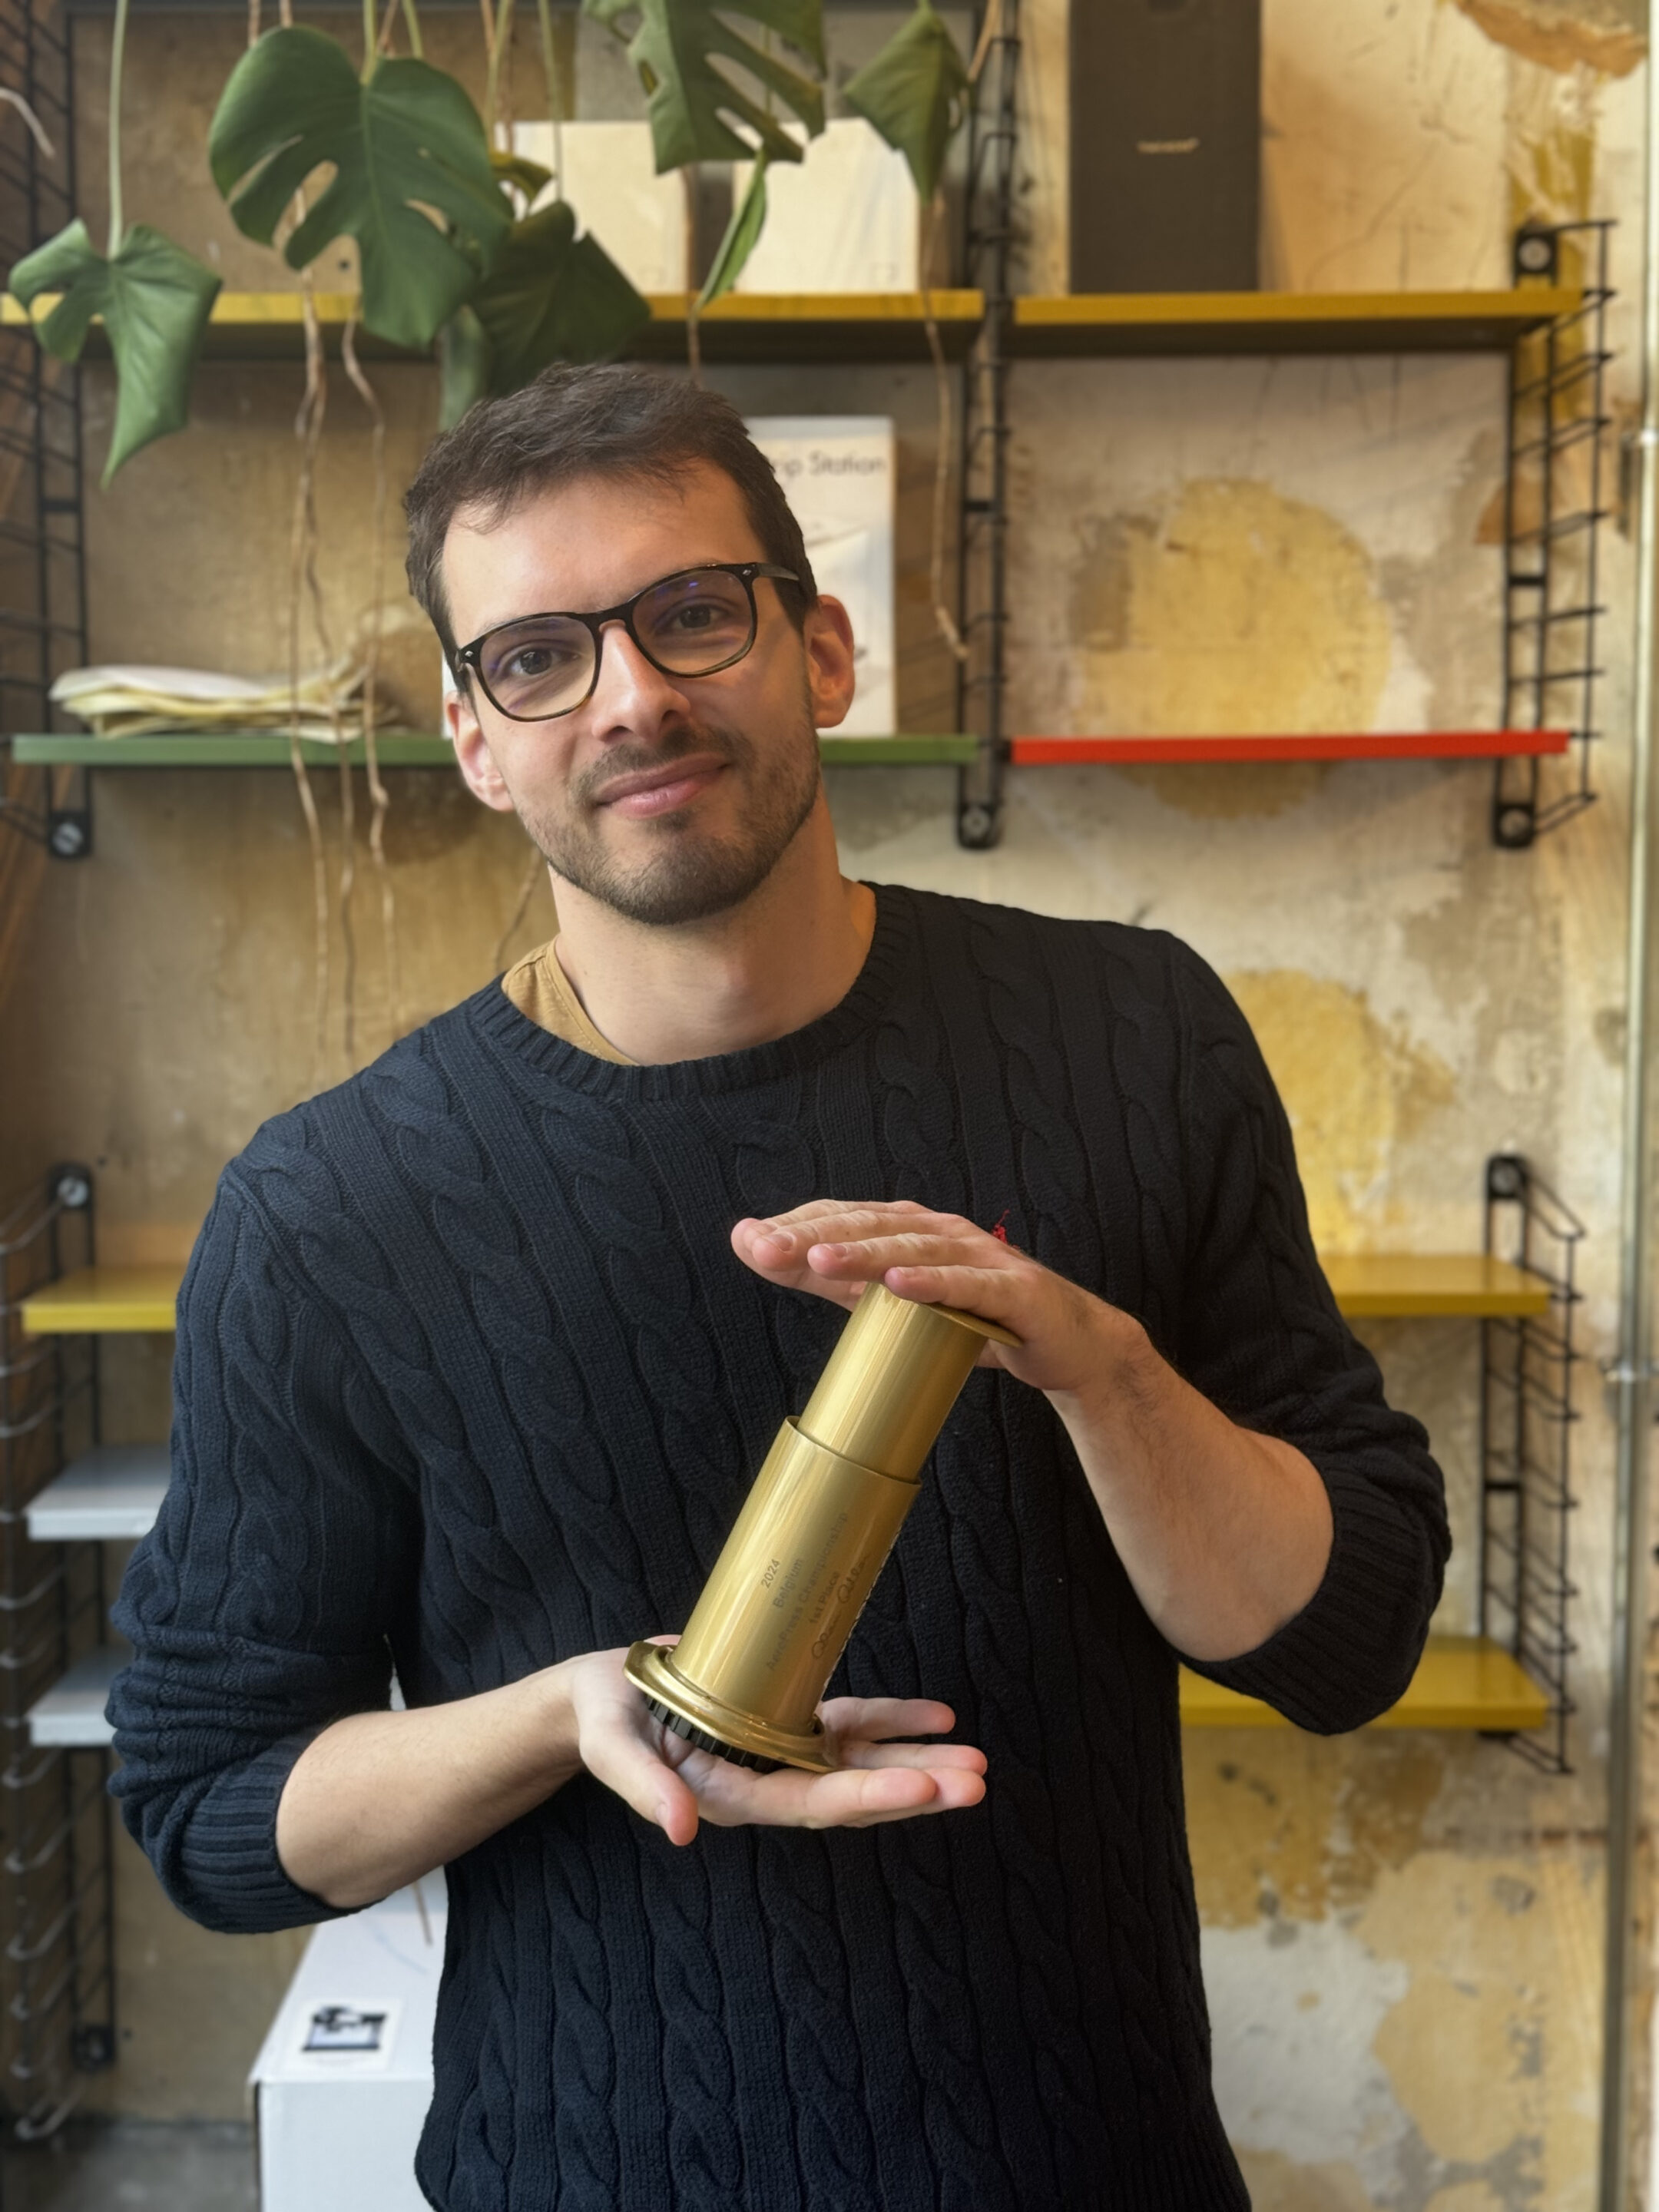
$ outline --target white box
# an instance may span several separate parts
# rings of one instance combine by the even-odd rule
[[[894,586],[895,438],[892,420],[878,416],[802,416],[750,418],[746,427],[774,467],[803,533],[819,590],[845,603],[854,629],[857,690],[853,707],[835,733],[849,736],[893,735],[896,728]]]
[[[769,163],[767,172],[768,214],[762,235],[735,284],[737,292],[803,293],[915,292],[918,288],[920,213],[915,190],[903,155],[887,146],[864,118],[832,120],[820,136],[809,141],[799,125],[787,127],[806,148],[801,163]],[[733,167],[733,201],[739,205],[751,175],[750,164]]]
[[[447,1916],[441,1876],[434,1874],[419,1885],[424,1917],[413,1887],[348,1918],[324,1923],[313,1935],[249,2076],[255,2100],[261,2212],[426,2212],[426,2201],[414,2178],[414,2159],[433,2091],[432,2041]]]
[[[655,174],[651,127],[647,121],[565,122],[559,126],[560,173],[563,198],[572,204],[580,230],[592,234],[641,294],[683,293],[687,288],[687,215],[684,184],[679,172]],[[546,120],[513,125],[513,150],[550,170],[554,168],[554,125]],[[545,206],[556,196],[550,185],[533,204]]]

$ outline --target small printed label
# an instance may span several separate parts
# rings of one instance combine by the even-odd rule
[[[390,2065],[396,2039],[401,2002],[395,1998],[332,2001],[312,2004],[302,2017],[293,2063],[308,2072],[329,2075],[383,2072]]]

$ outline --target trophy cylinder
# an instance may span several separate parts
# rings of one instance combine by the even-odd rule
[[[815,1710],[920,1487],[919,1473],[986,1339],[1018,1342],[999,1325],[950,1309],[916,1304],[872,1284],[863,1292],[801,1417],[781,1426],[677,1647],[635,1644],[625,1668],[659,1717],[701,1747],[763,1771],[783,1763],[825,1772],[832,1768]]]

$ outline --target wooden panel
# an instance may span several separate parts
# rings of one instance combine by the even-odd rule
[[[1370,1726],[1505,1732],[1543,1727],[1549,1716],[1548,1698],[1510,1654],[1489,1639],[1470,1637],[1432,1636],[1408,1690],[1398,1704]],[[1181,1723],[1188,1728],[1286,1727],[1291,1725],[1266,1704],[1218,1686],[1183,1668],[1180,1678]]]
[[[1549,1287],[1541,1278],[1500,1260],[1480,1255],[1334,1255],[1322,1262],[1340,1310],[1348,1317],[1515,1317],[1542,1315],[1549,1307]]]
[[[91,1267],[76,1270],[22,1300],[20,1310],[24,1329],[34,1334],[167,1332],[174,1328],[177,1296],[183,1273],[181,1266],[162,1266]]]

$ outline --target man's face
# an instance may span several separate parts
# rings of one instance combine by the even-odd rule
[[[547,722],[516,723],[494,708],[469,671],[467,689],[447,709],[460,764],[471,789],[489,805],[515,811],[558,877],[634,921],[664,926],[694,921],[738,905],[765,881],[819,804],[821,783],[816,730],[842,720],[853,695],[851,635],[838,602],[822,601],[798,631],[769,580],[756,580],[756,641],[743,660],[707,677],[664,676],[644,657],[620,623],[605,627],[594,695],[581,707]],[[498,625],[541,613],[594,611],[617,605],[668,574],[702,562],[764,560],[736,484],[720,470],[700,465],[672,485],[592,476],[531,500],[494,527],[478,528],[463,508],[447,535],[442,567],[455,637],[465,642]]]

